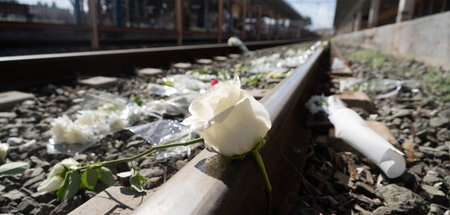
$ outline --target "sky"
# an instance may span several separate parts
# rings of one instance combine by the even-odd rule
[[[284,0],[288,3],[303,16],[307,16],[311,17],[312,23],[308,28],[312,30],[327,28],[332,28],[333,26],[334,16],[335,12],[336,0]]]

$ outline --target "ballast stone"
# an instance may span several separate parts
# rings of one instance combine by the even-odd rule
[[[210,59],[202,58],[203,59],[198,59],[195,61],[199,64],[206,65],[212,64],[214,62]]]
[[[34,98],[33,94],[26,93],[18,91],[10,91],[6,92],[0,93],[0,110],[6,110],[11,108],[15,105],[26,100],[33,99],[35,99]]]
[[[374,113],[375,112],[373,103],[369,97],[366,93],[362,92],[344,91],[346,92],[341,92],[340,94],[334,95],[336,96],[344,102],[349,108],[358,107],[363,109],[370,113]]]
[[[224,62],[228,60],[229,59],[225,56],[216,56],[215,55],[214,60],[221,62]]]
[[[182,63],[177,63],[173,65],[174,68],[179,69],[189,69],[193,66],[192,65],[191,63],[186,63],[180,62]]]
[[[160,69],[156,68],[142,68],[144,69],[139,69],[137,72],[138,76],[155,76],[163,73],[164,72]]]
[[[97,76],[86,79],[80,80],[77,82],[82,85],[84,85],[95,88],[104,88],[112,86],[116,84],[118,80],[117,78],[101,76]]]

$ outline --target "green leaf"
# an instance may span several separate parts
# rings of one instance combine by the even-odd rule
[[[102,166],[101,168],[97,169],[97,170],[99,173],[99,178],[101,182],[109,186],[115,185],[114,184],[115,182],[112,171],[108,168]]]
[[[138,97],[137,96],[134,100],[135,103],[140,106],[143,104],[143,100]]]
[[[131,176],[129,180],[130,183],[132,188],[134,188],[136,191],[141,192],[146,192],[146,191],[143,187],[140,180],[138,175],[134,175],[136,176]]]
[[[196,71],[200,74],[207,74],[207,71],[203,69],[200,69]]]
[[[66,174],[65,174],[63,183],[59,189],[56,193],[57,195],[57,199],[60,200],[61,200],[62,197],[66,190],[68,184],[69,178],[72,173],[70,172],[66,172]]]
[[[170,81],[166,81],[162,84],[173,87],[174,85],[174,83]]]
[[[79,171],[70,172],[70,170],[66,175],[65,180],[64,178],[63,186],[58,190],[57,195],[58,199],[62,202],[64,202],[72,198],[76,195],[76,194],[80,188],[80,175]]]
[[[96,170],[92,169],[87,169],[87,170],[83,172],[81,179],[81,183],[83,186],[84,187],[90,190],[93,190],[98,181],[98,174]]]
[[[117,177],[118,176],[122,178],[125,178],[131,176],[132,175],[131,171],[129,171],[125,172],[117,173]]]
[[[10,176],[20,174],[30,167],[30,164],[26,162],[10,162],[0,166],[0,177],[3,176]]]
[[[134,169],[132,169],[131,171],[130,169],[131,176],[129,180],[130,182],[131,187],[135,189],[137,191],[142,193],[143,191],[145,194],[146,190],[143,187],[142,182],[146,182],[148,180],[146,177],[142,176],[138,170]]]

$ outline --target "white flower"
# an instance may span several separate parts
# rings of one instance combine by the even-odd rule
[[[0,163],[4,163],[6,159],[7,152],[9,148],[9,144],[5,143],[0,143]]]
[[[262,104],[257,101],[248,93],[240,89],[240,82],[238,77],[236,76],[233,81],[220,82],[211,88],[203,95],[193,100],[189,108],[189,112],[193,115],[183,121],[182,124],[189,125],[191,129],[198,130],[205,141],[205,144],[220,153],[227,156],[241,155],[250,151],[255,148],[259,141],[264,137],[271,126],[270,116]]]
[[[98,125],[105,121],[105,119],[107,116],[105,112],[101,111],[84,110],[79,112],[76,117],[78,119],[74,122],[83,125],[94,126]]]
[[[313,114],[315,114],[321,111],[327,111],[327,98],[322,95],[321,96],[317,95],[315,95],[311,97],[305,105],[308,110]]]
[[[51,123],[52,127],[51,129],[52,137],[56,143],[64,143],[69,144],[84,143],[88,142],[93,138],[92,130],[87,127],[74,122],[64,115],[65,116],[60,117],[56,119]]]
[[[121,116],[121,114],[117,112],[111,112],[108,116],[108,123],[111,131],[115,131],[123,129],[128,123],[128,121],[123,119]]]
[[[65,174],[65,172],[69,169],[74,169],[79,163],[75,160],[72,158],[67,158],[60,162],[55,165],[51,170],[46,179],[42,182],[41,183],[37,189],[38,193],[45,193],[54,191],[58,190],[61,186],[63,182]]]

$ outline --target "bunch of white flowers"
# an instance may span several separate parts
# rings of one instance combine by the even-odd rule
[[[54,120],[51,124],[52,126],[51,131],[52,137],[55,143],[74,144],[84,144],[94,142],[101,136],[114,131],[120,130],[128,125],[128,120],[123,115],[121,111],[115,110],[112,111],[108,110],[85,110],[79,112],[76,116],[76,120],[72,121],[69,117],[65,115]]]

